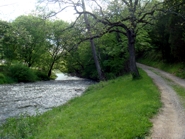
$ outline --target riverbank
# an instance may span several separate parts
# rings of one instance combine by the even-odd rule
[[[161,106],[160,99],[160,94],[157,88],[153,83],[151,79],[141,70],[142,79],[136,80],[132,80],[132,77],[129,75],[113,80],[106,82],[102,82],[96,85],[91,86],[82,96],[74,99],[65,104],[43,114],[35,117],[31,117],[21,118],[20,120],[10,119],[4,126],[0,128],[0,134],[4,137],[25,138],[37,138],[42,139],[46,138],[50,139],[57,138],[69,138],[73,139],[80,138],[86,138],[90,139],[99,138],[126,138],[126,139],[130,138],[143,137],[149,134],[150,128],[152,127],[152,123],[150,122],[150,118],[157,113],[160,106]]]
[[[70,100],[70,99],[81,95],[89,85],[95,83],[91,81],[79,78],[69,77],[68,76],[66,81],[66,79],[54,81],[43,81],[31,83],[24,83],[5,85],[0,85],[0,124],[5,121],[8,117],[12,117],[17,116],[23,113],[26,113],[30,115],[34,115],[37,113],[42,113],[46,111],[50,110],[54,107],[60,106]]]

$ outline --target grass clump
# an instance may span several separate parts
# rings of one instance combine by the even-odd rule
[[[5,136],[19,138],[47,139],[62,139],[60,138],[69,139],[113,139],[111,138],[120,139],[126,139],[141,138],[148,134],[152,124],[150,121],[153,115],[157,113],[159,108],[161,105],[160,98],[160,94],[158,90],[149,77],[142,71],[140,71],[142,78],[139,80],[132,80],[132,76],[129,75],[105,82],[100,83],[92,86],[80,97],[74,99],[70,101],[64,105],[56,108],[41,115],[34,117],[27,117],[26,120],[16,120],[13,122],[10,121],[0,128],[0,135]],[[18,128],[20,121],[25,123],[26,127],[22,128]],[[28,130],[29,132],[24,132],[24,129]],[[22,135],[19,133],[27,133]],[[31,118],[33,120],[28,120]]]

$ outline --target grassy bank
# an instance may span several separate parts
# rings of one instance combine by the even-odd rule
[[[128,139],[139,138],[143,137],[148,134],[152,124],[149,119],[156,113],[161,105],[160,98],[160,94],[158,90],[154,85],[151,79],[142,71],[141,72],[142,78],[138,80],[132,80],[132,77],[129,75],[113,80],[106,82],[102,82],[98,84],[92,86],[80,97],[74,99],[70,101],[66,104],[62,106],[56,108],[41,115],[34,117],[21,118],[20,120],[16,119],[11,119],[4,125],[0,129],[0,134],[2,139],[6,137],[10,139],[16,138],[37,139],[105,139]]]
[[[163,62],[162,60],[152,59],[152,57],[150,58],[143,58],[138,60],[139,63],[142,63],[147,65],[150,66],[157,68],[158,68],[165,71],[175,75],[176,76],[181,77],[179,78],[184,78],[185,80],[185,64],[183,63],[175,63],[171,64]]]

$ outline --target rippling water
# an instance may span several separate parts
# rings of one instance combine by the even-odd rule
[[[32,115],[36,114],[36,112],[38,112],[42,113],[53,108],[54,107],[61,105],[65,103],[72,98],[76,97],[81,95],[89,85],[94,83],[92,81],[79,78],[75,77],[71,77],[60,74],[56,75],[58,76],[57,80],[53,81],[48,81],[32,83],[24,83],[9,85],[0,85],[0,123],[4,122],[8,117],[10,117],[17,116],[22,113],[26,113]]]

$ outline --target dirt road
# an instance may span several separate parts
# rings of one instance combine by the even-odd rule
[[[138,63],[137,66],[143,69],[153,80],[156,85],[157,85],[161,92],[161,100],[163,104],[163,106],[160,110],[159,114],[153,119],[152,118],[153,126],[153,127],[151,131],[151,138],[154,139],[185,139],[185,111],[182,105],[181,104],[179,99],[176,93],[170,85],[166,79],[165,81],[166,78],[183,87],[185,87],[185,80],[183,80],[170,74],[165,72],[158,69],[143,65]]]

